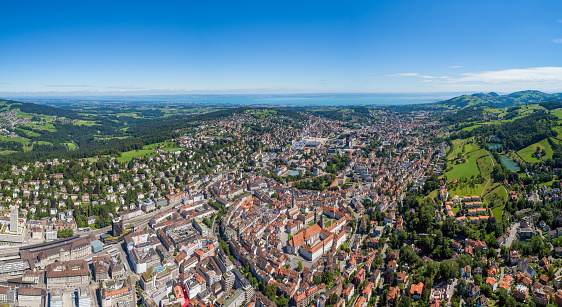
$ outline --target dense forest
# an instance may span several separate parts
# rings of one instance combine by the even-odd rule
[[[40,114],[52,116],[64,117],[72,119],[76,119],[80,118],[79,114],[72,110],[57,108],[49,106],[42,105],[31,103],[20,102],[9,100],[5,102],[12,107],[19,108],[22,112]]]
[[[160,110],[142,110],[141,114],[148,115],[148,118],[122,117],[112,114],[97,113],[93,118],[79,116],[76,111],[30,103],[21,103],[9,100],[7,104],[24,112],[32,114],[57,115],[75,119],[83,119],[95,122],[95,125],[75,125],[71,122],[54,121],[52,131],[42,130],[39,135],[29,134],[27,130],[16,129],[15,131],[19,136],[24,137],[34,143],[31,151],[23,152],[23,142],[4,141],[1,145],[4,150],[12,150],[18,152],[8,155],[0,156],[0,162],[13,163],[20,161],[32,161],[53,158],[82,158],[105,155],[117,155],[121,152],[140,149],[146,145],[165,141],[178,136],[181,132],[198,126],[202,123],[232,116],[256,109],[248,107],[233,108],[201,114],[153,118],[159,114]],[[299,122],[304,122],[308,118],[295,110],[266,108],[260,108],[256,110],[275,110],[276,116],[275,121],[281,121],[283,116],[293,118]],[[250,128],[257,133],[267,133],[266,128],[254,125]],[[77,145],[76,150],[70,151],[66,144],[71,142]]]
[[[513,150],[519,150],[547,138],[557,136],[557,132],[553,129],[557,124],[558,118],[543,111],[538,111],[528,116],[509,122],[505,122],[498,125],[487,125],[473,129],[472,131],[460,131],[452,138],[468,138],[474,136],[488,136],[495,135],[501,142],[503,148]]]

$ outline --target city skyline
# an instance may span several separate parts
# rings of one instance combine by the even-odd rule
[[[561,92],[562,68],[560,56],[562,46],[562,4],[554,1],[531,3],[523,1],[473,1],[469,3],[451,3],[440,1],[408,2],[404,1],[382,2],[357,1],[352,3],[326,2],[285,2],[281,5],[258,2],[232,3],[228,2],[202,3],[167,2],[157,6],[147,2],[101,3],[95,7],[73,2],[45,3],[37,1],[34,5],[4,2],[4,26],[0,32],[0,66],[4,73],[0,78],[0,94],[101,94],[254,93],[343,93],[366,92],[462,92],[486,91],[507,92],[531,89],[553,92]]]

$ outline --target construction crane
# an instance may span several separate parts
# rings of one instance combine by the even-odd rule
[[[451,280],[453,280],[454,266],[457,256],[458,258],[458,253],[461,247],[459,245],[459,247],[455,253],[454,257],[453,255],[453,260],[451,268]]]

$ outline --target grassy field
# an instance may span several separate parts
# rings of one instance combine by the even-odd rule
[[[517,152],[526,162],[530,162],[535,163],[539,162],[540,160],[532,156],[536,149],[538,147],[547,154],[543,155],[543,159],[553,158],[552,157],[553,152],[552,148],[548,142],[548,138],[543,140],[537,143],[531,145]]]
[[[163,142],[159,143],[156,143],[144,146],[142,150],[134,150],[122,153],[121,156],[116,159],[120,162],[127,162],[134,158],[153,156],[158,154],[153,150],[158,149],[162,150],[166,152],[172,152],[180,150],[184,150],[184,148],[178,148],[175,143],[171,142]]]
[[[485,155],[479,155],[478,159],[477,160],[477,165],[479,170],[483,177],[489,177],[493,170],[493,165],[492,158],[487,154],[485,150],[484,151]]]
[[[9,141],[20,142],[27,143],[31,140],[23,137],[18,137],[16,138],[0,138],[0,141],[4,141],[9,142]]]
[[[454,152],[462,143],[466,141],[466,139],[456,139],[452,141],[452,143],[453,151],[451,151],[451,153]],[[453,155],[449,156],[452,157],[452,156]]]
[[[451,208],[451,210],[456,217],[457,212],[460,211],[460,207],[459,206],[455,206]]]
[[[496,221],[502,221],[502,216],[503,206],[498,206],[494,208],[493,207],[492,212],[493,215],[496,219]]]
[[[454,189],[449,190],[449,194],[453,196],[456,195],[461,196],[459,197],[477,195],[481,195],[483,190],[484,186],[483,184],[477,184],[473,187],[471,187],[467,185],[461,188],[460,186]]]
[[[22,126],[24,127],[34,129],[47,131],[51,132],[55,132],[56,130],[55,126],[53,124],[49,123],[37,124],[33,123],[29,123]]]
[[[475,124],[477,125],[470,126],[462,129],[461,131],[471,131],[477,128],[481,127],[481,125]]]
[[[465,177],[477,176],[480,172],[478,168],[477,160],[480,158],[488,155],[485,150],[479,148],[468,143],[465,147],[466,152],[465,155],[466,161],[465,163],[457,164],[453,165],[452,170],[446,173],[448,179],[459,179]]]
[[[144,149],[140,150],[134,150],[126,152],[121,153],[121,157],[117,157],[118,162],[127,162],[131,160],[133,158],[145,157],[154,154],[154,150],[148,149]]]
[[[17,130],[19,130],[23,132],[27,135],[31,137],[38,137],[42,135],[36,132],[20,128],[17,128]]]
[[[550,112],[551,114],[556,116],[561,119],[562,119],[562,109],[560,108],[556,109],[555,109]]]
[[[83,126],[90,126],[99,125],[92,121],[79,120],[75,122],[74,125]]]
[[[552,129],[559,133],[558,134],[555,139],[560,141],[561,139],[562,141],[562,126],[557,126]],[[559,125],[560,123],[561,122],[562,122],[561,120],[560,122],[559,120]]]
[[[256,112],[252,114],[255,117],[261,119],[267,118],[272,116],[276,114],[278,112],[274,110],[264,110],[260,112]]]
[[[68,148],[70,150],[76,150],[76,145],[74,143],[68,142],[69,143],[64,143]]]
[[[537,184],[539,185],[537,186],[552,186],[552,185],[554,181],[554,180],[550,181]]]
[[[140,118],[142,117],[139,117],[137,113],[133,112],[128,112],[130,113],[119,113],[115,115],[122,117],[127,117]]]
[[[491,207],[499,206],[503,204],[507,198],[507,193],[503,186],[498,183],[497,183],[493,185],[493,189],[489,190],[490,191],[485,191],[484,195],[483,200],[486,203]]]

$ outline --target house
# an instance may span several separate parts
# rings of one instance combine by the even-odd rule
[[[397,301],[400,296],[400,289],[397,285],[396,287],[390,287],[388,292],[387,299],[389,305],[393,305],[395,301]]]
[[[421,282],[417,284],[412,284],[410,288],[410,294],[413,299],[416,300],[420,299],[424,289],[424,284]]]
[[[536,305],[545,306],[549,303],[549,297],[546,292],[541,289],[535,289],[533,292],[532,299],[533,301]]]
[[[476,286],[474,283],[470,282],[467,286],[467,296],[471,298],[475,298],[479,296],[481,293],[480,287]]]
[[[540,283],[544,285],[547,285],[549,281],[550,280],[548,276],[544,275],[541,275],[539,278]]]
[[[520,258],[520,253],[516,250],[514,250],[510,252],[510,264],[513,265],[517,264],[518,263]]]
[[[554,295],[555,304],[560,307],[561,305],[562,307],[562,290],[558,290]]]
[[[461,269],[461,277],[466,279],[470,279],[471,275],[471,268],[468,264],[466,267],[462,268]]]
[[[405,283],[407,276],[405,272],[398,272],[397,275],[397,284],[401,284]]]
[[[524,302],[526,299],[528,295],[528,289],[526,286],[522,285],[516,285],[515,289],[514,290],[513,297],[517,300],[521,302]]]
[[[484,295],[480,295],[475,301],[475,307],[487,307],[488,301],[488,300]]]
[[[496,288],[497,279],[493,277],[489,276],[486,280],[486,284],[492,288],[492,290],[495,290]]]

